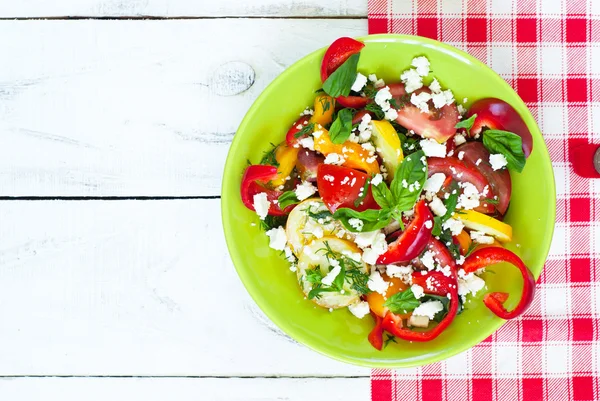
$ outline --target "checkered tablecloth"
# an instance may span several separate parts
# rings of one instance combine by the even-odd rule
[[[391,370],[377,369],[372,372],[372,400],[424,401],[461,400],[485,401],[489,400],[528,401],[599,400],[600,358],[600,179],[587,179],[576,176],[569,161],[569,141],[580,140],[600,144],[600,0],[369,0],[369,33],[398,33],[420,35],[443,41],[468,52],[494,69],[519,93],[539,123],[552,158],[557,186],[557,217],[554,237],[547,263],[538,283],[536,298],[527,313],[519,319],[509,322],[483,343],[449,360],[420,368]]]

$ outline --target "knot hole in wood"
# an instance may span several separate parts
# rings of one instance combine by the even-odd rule
[[[239,61],[233,61],[221,65],[212,74],[209,85],[212,92],[221,96],[233,96],[241,93],[249,89],[253,84],[255,80],[255,71],[249,64]]]

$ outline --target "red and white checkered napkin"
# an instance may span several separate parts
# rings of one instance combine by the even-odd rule
[[[518,92],[538,121],[551,155],[557,184],[557,217],[554,238],[544,272],[539,280],[534,303],[522,318],[509,322],[484,342],[470,350],[443,362],[421,368],[390,370],[375,369],[372,373],[372,396],[374,400],[423,401],[456,400],[527,400],[599,400],[600,343],[600,179],[585,179],[576,175],[569,161],[570,143],[583,141],[600,144],[600,0],[369,0],[369,33],[398,33],[420,35],[440,40],[467,51],[494,69]]]

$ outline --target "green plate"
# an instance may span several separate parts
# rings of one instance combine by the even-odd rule
[[[248,292],[268,317],[293,339],[323,354],[342,361],[369,367],[405,367],[418,366],[442,360],[476,345],[497,330],[505,322],[491,313],[480,300],[486,291],[466,305],[466,310],[456,318],[450,327],[435,340],[427,343],[411,343],[399,340],[382,351],[375,350],[368,342],[367,336],[373,326],[373,320],[368,316],[359,321],[345,309],[329,312],[304,299],[297,282],[295,273],[290,272],[287,262],[268,246],[268,239],[255,223],[259,221],[255,213],[247,210],[241,202],[239,190],[242,175],[248,159],[257,164],[264,150],[270,149],[269,143],[281,143],[288,129],[306,106],[312,106],[316,90],[321,87],[319,69],[325,49],[321,49],[295,63],[272,82],[257,99],[243,120],[233,140],[225,166],[222,190],[222,217],[227,244],[235,267]],[[420,37],[396,35],[374,35],[360,38],[366,45],[361,54],[359,70],[365,74],[374,73],[388,82],[397,82],[402,71],[408,68],[413,57],[424,55],[430,60],[433,73],[443,87],[452,89],[456,99],[468,98],[467,106],[479,98],[498,97],[510,103],[523,117],[533,136],[533,151],[523,172],[512,174],[513,192],[511,205],[505,220],[514,228],[514,242],[507,247],[521,256],[537,278],[541,273],[551,242],[555,218],[555,184],[549,155],[536,122],[523,102],[507,83],[483,63],[461,51],[436,41]],[[489,291],[508,291],[512,294],[507,302],[508,309],[517,304],[523,281],[515,267],[497,265],[484,275]]]

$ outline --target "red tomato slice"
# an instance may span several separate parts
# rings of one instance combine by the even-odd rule
[[[300,176],[303,181],[307,181],[314,182],[317,178],[318,166],[324,162],[324,157],[316,152],[305,149],[301,149],[298,154],[298,157],[296,167]]]
[[[468,166],[457,158],[453,157],[440,158],[434,157],[427,158],[428,166],[428,175],[430,176],[436,173],[443,173],[448,176],[452,176],[457,182],[469,182],[476,187],[480,194],[484,192],[484,189],[487,185],[489,189],[487,196],[491,198],[494,196],[491,186],[483,174],[476,169]],[[480,206],[475,209],[477,211],[490,214],[494,212],[495,206],[489,203],[484,207],[484,202],[480,199]]]
[[[499,213],[505,214],[510,202],[512,186],[510,174],[507,169],[499,170],[494,171],[489,163],[489,159],[490,153],[481,142],[469,142],[462,145],[455,151],[455,155],[462,151],[464,152],[463,160],[466,165],[479,170],[487,179],[494,195],[498,196],[498,205],[495,206]],[[478,160],[482,160],[477,164]]]
[[[459,115],[458,110],[455,104],[445,106],[440,109],[435,109],[431,106],[430,111],[426,113],[422,112],[410,102],[408,95],[405,90],[404,84],[401,83],[389,84],[390,92],[399,106],[398,113],[397,122],[408,130],[412,130],[417,134],[425,138],[432,138],[441,143],[445,142],[457,132],[455,126],[459,121]],[[414,92],[417,94],[424,92],[431,93],[428,88],[422,88]]]
[[[360,42],[348,37],[341,37],[332,43],[327,50],[323,58],[321,68],[321,77],[323,83],[324,81],[351,56],[354,54],[359,53],[364,46],[364,43]]]
[[[287,144],[291,147],[295,146],[301,138],[296,138],[295,135],[303,128],[298,128],[298,126],[305,126],[305,122],[309,123],[311,116],[309,115],[303,116],[296,121],[291,127],[288,131],[286,135],[286,140]]]
[[[362,172],[346,167],[327,164],[322,164],[318,166],[317,179],[317,186],[321,197],[326,205],[333,214],[338,208],[350,208],[354,210],[361,211],[368,209],[381,209],[372,196],[370,184],[366,196],[358,207],[353,204],[359,198],[359,194],[364,186],[367,179],[368,175]]]
[[[360,109],[365,107],[371,100],[370,98],[359,96],[341,96],[336,98],[336,102],[341,106],[347,108]]]
[[[525,157],[529,156],[533,147],[533,138],[527,126],[521,117],[513,107],[505,101],[494,98],[485,98],[477,101],[471,106],[464,119],[468,118],[474,114],[478,114],[470,131],[471,135],[480,134],[484,127],[508,131],[519,135],[522,139],[522,145]]]

